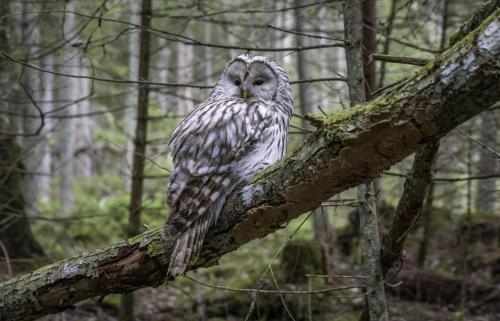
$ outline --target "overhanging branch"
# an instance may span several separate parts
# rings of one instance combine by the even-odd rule
[[[433,60],[390,92],[369,103],[322,118],[320,127],[304,144],[282,162],[259,176],[232,194],[226,203],[217,225],[209,232],[196,267],[213,265],[224,254],[235,250],[245,243],[273,232],[301,214],[318,207],[323,200],[354,186],[370,181],[392,165],[418,150],[425,143],[442,137],[455,127],[496,103],[500,97],[500,26],[499,9],[475,30],[452,48]],[[155,229],[102,250],[66,259],[14,279],[0,285],[0,320],[32,320],[47,314],[64,310],[81,300],[110,293],[125,292],[148,286],[156,286],[165,281],[172,240],[162,240],[159,230]]]

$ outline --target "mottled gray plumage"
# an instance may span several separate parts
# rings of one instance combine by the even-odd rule
[[[248,180],[268,166],[283,158],[285,153],[289,119],[292,113],[293,101],[287,74],[273,59],[243,53],[229,62],[208,99],[193,109],[172,133],[170,144],[173,148],[172,154],[174,166],[167,194],[167,203],[170,208],[170,215],[165,226],[165,236],[177,238],[171,257],[168,273],[174,276],[184,273],[187,267],[194,263],[199,254],[207,229],[216,222],[226,197],[240,183]]]

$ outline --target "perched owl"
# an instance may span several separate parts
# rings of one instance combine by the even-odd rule
[[[176,276],[184,273],[186,268],[195,261],[199,254],[205,236],[209,227],[215,224],[226,198],[238,184],[248,180],[265,168],[281,159],[285,156],[289,120],[292,113],[293,99],[287,74],[275,61],[267,57],[244,54],[238,56],[230,61],[207,100],[195,107],[177,127],[171,135],[170,141],[174,166],[167,194],[167,203],[170,208],[170,215],[165,226],[165,236],[176,239],[168,271],[169,275]]]

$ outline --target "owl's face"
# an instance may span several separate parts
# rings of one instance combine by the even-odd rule
[[[256,61],[248,63],[240,60],[236,60],[228,66],[224,77],[221,84],[223,86],[225,94],[229,97],[238,97],[247,100],[258,100],[269,101],[273,100],[276,96],[279,84],[277,76],[273,70],[266,64],[264,62]]]

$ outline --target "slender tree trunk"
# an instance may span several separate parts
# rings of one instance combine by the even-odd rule
[[[137,119],[134,142],[134,150],[132,168],[132,181],[130,197],[129,214],[129,220],[127,234],[129,238],[140,233],[140,214],[142,209],[143,181],[144,174],[147,134],[149,95],[149,89],[147,84],[141,84],[138,90],[137,115]],[[150,49],[150,32],[141,28],[140,37],[139,68],[138,73],[139,79],[149,79]],[[120,315],[120,321],[134,321],[134,300],[133,293],[129,293],[122,296]],[[151,25],[152,0],[142,0],[141,17],[141,25],[148,29]]]
[[[435,187],[435,183],[431,182],[428,190],[424,207],[422,213],[423,227],[422,238],[420,242],[419,247],[417,261],[417,266],[420,268],[424,268],[428,250],[429,242],[431,236],[432,220],[432,215],[434,199]]]
[[[66,116],[72,116],[75,106],[70,104],[79,98],[79,83],[78,79],[66,77],[60,77],[59,100],[65,105],[70,105],[62,110],[61,115],[67,117],[59,120],[60,128],[59,132],[60,158],[60,188],[59,195],[61,212],[65,215],[69,215],[73,209],[74,203],[74,193],[73,189],[74,171],[75,129],[75,119]],[[65,53],[62,58],[62,72],[68,74],[77,74],[78,72],[75,67],[76,63],[76,58],[74,52],[69,48],[65,48]],[[64,37],[68,39],[75,28],[75,15],[66,13],[63,27]],[[74,2],[70,0],[66,4],[66,11],[74,11]]]
[[[491,214],[495,213],[497,202],[496,178],[491,178],[477,181],[475,205],[477,211]],[[481,123],[479,129],[480,133],[480,141],[487,146],[495,150],[497,150],[498,131],[495,118],[492,112],[486,112],[478,118]],[[478,175],[486,175],[496,173],[499,169],[499,160],[490,152],[484,148],[479,148],[479,160],[477,165]]]
[[[328,236],[329,235],[328,222],[328,218],[320,209],[314,210],[313,219],[313,227],[315,240],[323,244]],[[302,83],[299,86],[299,105],[302,115],[308,114],[313,112],[312,93],[309,89],[310,84]],[[297,54],[297,73],[299,79],[308,79],[309,75],[308,64],[306,58],[306,51],[299,51]],[[299,33],[303,33],[305,17],[301,16],[302,10],[300,9],[296,9],[294,18],[295,24],[295,30]],[[302,47],[306,44],[301,36],[297,35],[296,38],[296,47]],[[309,122],[302,120],[302,127],[308,129],[313,129]],[[301,2],[300,0],[295,0],[295,6],[300,6]]]
[[[83,151],[79,153],[77,161],[78,169],[77,173],[83,177],[91,177],[93,170],[93,138],[91,130],[92,124],[92,118],[86,117],[82,117],[77,119],[76,120],[76,129],[78,134],[76,137],[76,146]],[[87,78],[78,79],[79,96],[83,97],[91,96],[91,80]],[[90,101],[88,97],[78,103],[78,112],[81,114],[86,114],[90,112]],[[85,65],[82,63],[78,67],[80,76],[88,76],[88,72]]]
[[[384,281],[382,269],[380,249],[381,249],[378,231],[376,207],[372,185],[359,185],[358,190],[359,198],[362,205],[358,208],[360,225],[360,235],[364,270],[367,277],[367,306],[368,315],[364,314],[361,319],[383,321],[388,319],[385,297]],[[362,1],[358,0],[347,1],[344,5],[344,22],[346,45],[347,69],[350,103],[352,107],[365,101],[365,90],[363,66],[363,48],[362,13],[370,9],[362,8]],[[375,4],[370,1],[364,1],[364,6],[371,6]]]
[[[448,38],[447,35],[448,20],[449,0],[443,0],[443,11],[442,20],[440,44],[440,49],[443,50],[446,46],[446,42]]]
[[[376,25],[377,27],[376,18],[376,0],[364,0],[362,4],[362,16],[363,26],[362,30],[363,54],[363,65],[365,101],[370,101],[374,97],[370,94],[376,90],[376,65],[375,61],[371,59],[371,55],[376,52]]]
[[[13,137],[2,137],[0,134],[0,241],[6,250],[6,254],[2,253],[0,257],[7,255],[11,258],[28,258],[44,255],[43,250],[33,236],[30,228],[25,210],[25,201],[23,195],[23,173],[26,169],[21,162],[21,151]],[[0,119],[0,129],[4,130],[10,126]]]
[[[46,117],[45,120],[45,127],[44,134],[45,138],[42,143],[40,171],[42,174],[39,179],[40,193],[40,202],[45,204],[50,201],[51,189],[52,161],[52,154],[50,142],[52,138],[52,132],[54,124],[53,119]],[[50,73],[42,73],[42,86],[43,96],[41,106],[44,113],[52,110],[54,97],[54,90],[53,86],[54,82],[54,76]],[[43,58],[43,65],[45,69],[54,70],[53,55],[50,54]]]
[[[459,307],[463,311],[462,320],[466,317],[467,311],[466,305],[467,299],[467,286],[469,274],[468,271],[469,251],[470,253],[469,246],[468,237],[470,229],[472,214],[472,181],[468,179],[466,187],[465,212],[465,219],[460,226],[465,230],[459,236],[460,265],[459,268],[460,277],[461,281]],[[472,142],[468,140],[466,144],[467,169],[466,173],[467,177],[472,176]]]
[[[194,51],[193,46],[189,46],[178,42],[177,47],[177,57],[178,79],[177,77],[179,83],[188,83],[192,82],[193,76]],[[186,114],[194,108],[193,92],[192,88],[186,87],[177,88],[177,90],[179,103],[178,108],[178,112],[182,114]],[[187,36],[190,36],[191,34],[190,26],[187,26],[185,32]]]
[[[422,212],[423,218],[423,230],[421,242],[420,241],[417,260],[417,264],[420,268],[424,267],[427,254],[432,225],[432,214],[434,199],[435,187],[436,187],[434,182],[431,182],[427,193],[425,206]],[[448,0],[444,0],[443,10],[441,22],[441,28],[438,28],[440,36],[440,50],[444,50],[446,43],[446,38],[448,22]],[[418,158],[422,154],[417,153],[415,157]],[[436,163],[437,155],[434,155],[434,161]],[[435,152],[437,154],[437,148]]]
[[[159,81],[163,83],[168,83],[169,70],[168,72],[169,65],[170,51],[169,45],[164,38],[158,38],[158,44],[160,48],[158,65],[159,71],[158,73]],[[169,96],[164,92],[159,91],[157,95],[158,103],[162,112],[166,113],[169,112],[173,112],[170,102]]]
[[[0,254],[1,259],[5,254],[11,258],[28,258],[44,254],[42,249],[33,236],[27,218],[23,193],[23,174],[26,169],[22,163],[23,158],[15,136],[0,134],[0,245],[7,250]],[[11,70],[12,65],[4,60],[0,60],[0,110],[14,109],[6,101],[13,99],[13,79]],[[0,50],[9,52],[10,32],[9,24],[3,23],[0,26]],[[18,132],[15,122],[0,114],[0,133],[14,133]],[[0,16],[5,17],[10,15],[10,1],[1,1],[0,6]]]
[[[390,11],[389,16],[387,20],[387,26],[385,32],[386,36],[384,41],[382,54],[389,54],[390,45],[391,41],[390,37],[391,37],[395,19],[398,0],[391,0],[390,5]],[[379,87],[383,87],[384,85],[386,70],[386,64],[383,60],[380,65],[379,79],[378,84]]]
[[[137,94],[137,88],[133,84],[130,88],[125,100],[127,110],[124,115],[125,129],[125,133],[127,137],[127,146],[124,170],[125,173],[127,190],[131,190],[131,181],[134,143],[133,141],[137,115],[134,106],[136,104]],[[140,41],[139,36],[139,30],[134,30],[129,34],[128,61],[129,69],[127,78],[139,80],[138,74],[137,73],[139,69],[139,58],[138,45]],[[136,25],[140,25],[140,1],[134,0],[129,0],[129,8],[130,22]]]
[[[24,191],[26,207],[26,213],[30,219],[37,215],[37,206],[40,175],[37,174],[40,168],[43,137],[41,134],[36,136],[24,137],[22,147],[22,154],[23,162],[27,172],[24,178]],[[23,132],[27,134],[35,132],[40,125],[41,119],[37,117],[31,117],[38,114],[35,104],[38,104],[40,92],[40,72],[30,69],[26,69],[22,71],[22,76],[21,80],[23,89],[19,99],[27,102],[22,104],[24,117],[22,118],[23,128]],[[22,15],[22,30],[21,43],[23,48],[29,48],[25,54],[26,59],[30,59],[31,54],[31,50],[35,44],[39,42],[39,33],[37,25],[37,17],[32,15]],[[30,12],[34,10],[34,5],[30,3],[23,3],[23,11]],[[36,102],[31,102],[30,96]],[[39,64],[36,60],[31,63]]]

